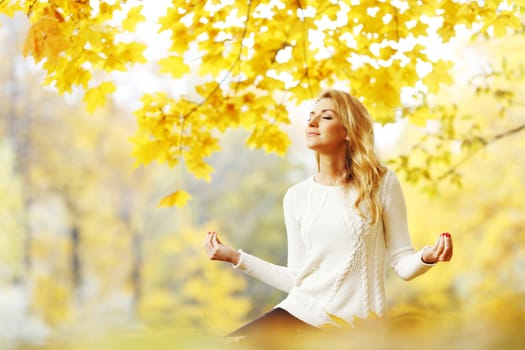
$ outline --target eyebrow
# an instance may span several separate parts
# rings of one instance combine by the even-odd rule
[[[324,113],[325,112],[329,111],[335,114],[336,114],[335,110],[331,109],[325,109],[321,110],[320,114]],[[313,110],[312,112],[311,110],[310,115],[314,115],[315,114]]]

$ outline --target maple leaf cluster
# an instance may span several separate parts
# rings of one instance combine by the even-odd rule
[[[450,60],[430,56],[427,44],[430,37],[438,37],[443,46],[456,36],[459,27],[469,30],[476,28],[472,33],[499,37],[521,28],[519,6],[496,0],[459,2],[451,1],[323,1],[319,0],[279,1],[201,1],[173,0],[163,16],[157,19],[161,32],[170,32],[171,43],[167,57],[156,58],[160,74],[170,74],[174,80],[192,73],[204,78],[194,85],[196,96],[169,96],[163,91],[142,96],[142,106],[134,112],[138,123],[133,152],[139,165],[159,160],[173,166],[183,160],[188,170],[198,178],[208,180],[213,170],[206,162],[206,158],[219,149],[219,138],[226,129],[241,127],[250,131],[246,145],[282,154],[286,151],[290,141],[281,127],[289,122],[286,105],[312,99],[323,89],[338,84],[362,100],[377,122],[394,122],[401,106],[402,91],[407,88],[421,96],[439,91],[440,85],[453,82]],[[45,84],[55,86],[59,93],[69,93],[76,87],[82,88],[87,110],[91,112],[105,104],[106,97],[118,89],[108,72],[128,72],[134,65],[149,63],[143,54],[148,44],[122,38],[121,34],[135,32],[139,23],[147,20],[142,2],[67,0],[4,1],[0,8],[2,12],[11,15],[18,10],[24,11],[32,23],[24,48],[24,55],[33,57],[46,72]],[[409,122],[422,126],[431,116],[429,108],[404,109]],[[199,58],[190,65],[185,55],[191,50],[198,50]],[[176,192],[165,201],[189,197]],[[418,67],[429,64],[431,69],[422,74]]]

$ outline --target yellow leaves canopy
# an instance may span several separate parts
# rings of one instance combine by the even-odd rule
[[[279,127],[289,122],[282,104],[291,102],[300,103],[317,95],[320,89],[342,83],[366,104],[372,116],[381,123],[393,121],[401,106],[402,89],[412,89],[422,96],[439,91],[440,85],[454,81],[449,73],[451,66],[445,59],[428,58],[425,38],[439,35],[444,44],[456,36],[457,25],[480,28],[480,33],[486,36],[500,36],[522,28],[519,5],[500,6],[504,1],[469,2],[465,4],[449,0],[442,2],[383,2],[379,1],[341,2],[275,2],[267,0],[252,2],[238,0],[229,2],[206,1],[192,2],[174,0],[163,15],[155,21],[160,25],[159,32],[169,32],[171,43],[167,57],[155,59],[162,73],[170,73],[175,80],[191,72],[184,59],[191,47],[198,49],[195,73],[203,78],[193,86],[197,94],[190,99],[180,96],[161,99],[159,95],[143,99],[143,106],[135,112],[139,127],[134,138],[134,154],[139,162],[161,161],[175,166],[182,158],[193,175],[208,180],[212,169],[206,165],[205,157],[219,149],[217,139],[227,128],[244,127],[251,133],[246,145],[262,148],[269,152],[284,153],[289,142]],[[43,60],[47,76],[46,83],[57,87],[60,92],[69,92],[75,86],[86,88],[95,76],[94,71],[125,71],[138,63],[148,63],[144,54],[147,44],[136,41],[123,42],[118,35],[136,32],[138,23],[147,20],[143,14],[146,2],[127,2],[130,6],[123,21],[115,26],[115,11],[121,11],[120,3],[100,1],[96,10],[89,1],[73,2],[36,0],[26,10],[32,24],[23,50],[38,62]],[[85,90],[85,99],[89,112],[103,104],[106,96],[115,90],[111,84]],[[416,64],[431,64],[432,71],[424,77],[417,75]],[[425,115],[408,116],[408,120],[422,126]],[[437,28],[430,23],[442,23]],[[12,6],[21,6],[18,0]],[[403,43],[414,42],[412,46]]]
[[[117,36],[124,31],[135,31],[136,24],[146,19],[141,13],[142,6],[137,6],[130,9],[121,27],[111,23],[115,11],[121,10],[120,1],[110,5],[104,1],[97,3],[99,9],[93,9],[88,1],[37,1],[28,2],[16,1],[8,5],[8,9],[23,7],[31,22],[31,26],[26,39],[23,52],[25,56],[31,55],[37,63],[44,61],[43,68],[47,71],[47,76],[44,82],[49,85],[54,85],[60,93],[71,92],[76,85],[86,89],[93,76],[92,72],[99,68],[108,72],[119,71],[126,71],[134,64],[147,62],[143,52],[146,48],[145,44],[133,41],[127,43]],[[87,108],[91,112],[98,106],[102,105],[106,97],[100,94],[109,95],[116,89],[97,89],[99,90],[88,89],[85,93],[91,95],[83,98],[87,102]]]
[[[3,0],[5,1],[0,1],[0,14],[2,14],[6,15],[10,17],[13,17],[16,12],[24,10],[24,6],[19,2],[21,1],[15,1]],[[2,24],[0,21],[0,26],[1,28]]]

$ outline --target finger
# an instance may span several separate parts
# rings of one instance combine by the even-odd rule
[[[211,232],[207,235],[206,240],[206,244],[207,242],[208,246],[212,247],[213,245],[213,233]]]
[[[437,239],[435,244],[434,244],[433,248],[437,250],[438,247],[441,241],[442,237],[440,234]]]
[[[449,259],[451,259],[453,254],[453,241],[451,236],[450,234],[448,238],[449,242],[450,250],[450,254]]]
[[[212,240],[214,244],[214,246],[220,245],[220,242],[218,238],[216,233],[214,231],[212,238]]]
[[[204,246],[204,248],[206,252],[206,253],[211,260],[213,256],[213,248],[209,245],[211,244],[207,243]]]
[[[208,254],[210,259],[213,260],[217,260],[217,259],[219,252],[217,245],[214,238],[215,234],[215,233],[212,232],[209,239]]]
[[[209,237],[209,244],[211,248],[215,247],[214,235],[213,231]]]
[[[442,261],[446,261],[450,260],[451,255],[450,244],[450,234],[447,232],[442,234],[443,236],[443,244],[444,248],[442,252],[440,253],[439,260]]]
[[[444,238],[443,234],[441,234],[438,239],[438,243],[434,252],[436,257],[439,258],[442,253],[444,249]]]
[[[212,258],[215,254],[214,250],[216,249],[213,240],[213,235],[211,232],[207,237],[206,241],[205,248],[207,252],[209,257]]]
[[[440,257],[440,258],[442,261],[446,261],[449,247],[448,239],[447,234],[443,234],[444,240],[444,248],[442,253]]]
[[[453,250],[452,243],[451,235],[448,233],[447,232],[444,236],[444,242],[445,248],[443,254],[443,261],[448,261],[451,259]]]
[[[205,237],[204,240],[204,245],[206,245],[209,241],[211,234],[211,232],[208,232]]]
[[[439,257],[440,247],[442,243],[442,237],[440,234],[437,239],[435,244],[431,247],[430,253],[432,257],[433,260],[437,261]]]
[[[215,232],[212,232],[210,236],[210,245],[211,247],[215,247],[217,245],[215,236]]]

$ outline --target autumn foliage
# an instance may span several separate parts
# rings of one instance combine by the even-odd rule
[[[376,121],[386,123],[403,117],[420,126],[434,116],[426,106],[426,95],[438,92],[440,85],[452,83],[450,59],[431,50],[430,45],[444,47],[461,32],[471,37],[500,37],[521,28],[519,5],[500,1],[437,2],[419,1],[398,2],[380,1],[345,2],[341,1],[192,1],[174,0],[166,5],[165,14],[155,19],[147,19],[141,2],[107,1],[13,1],[3,0],[0,11],[12,15],[17,9],[25,12],[31,22],[23,53],[34,58],[46,72],[45,83],[55,87],[59,93],[81,92],[89,112],[101,106],[117,87],[112,73],[130,71],[133,66],[156,64],[160,74],[169,74],[175,81],[194,77],[193,92],[171,94],[161,91],[141,97],[142,107],[135,111],[138,129],[133,139],[133,153],[139,165],[154,161],[165,162],[172,166],[183,160],[188,170],[198,178],[208,180],[213,170],[205,159],[219,149],[218,140],[226,129],[241,127],[250,131],[246,145],[283,154],[290,142],[280,127],[290,122],[285,104],[298,103],[314,98],[321,89],[338,85],[358,96],[369,109]],[[140,24],[148,20],[157,22],[158,32],[170,33],[171,44],[163,57],[146,58],[147,40],[138,38]],[[182,205],[190,197],[185,192],[176,192],[162,203]],[[402,103],[403,91],[409,91],[415,102],[408,106]]]

